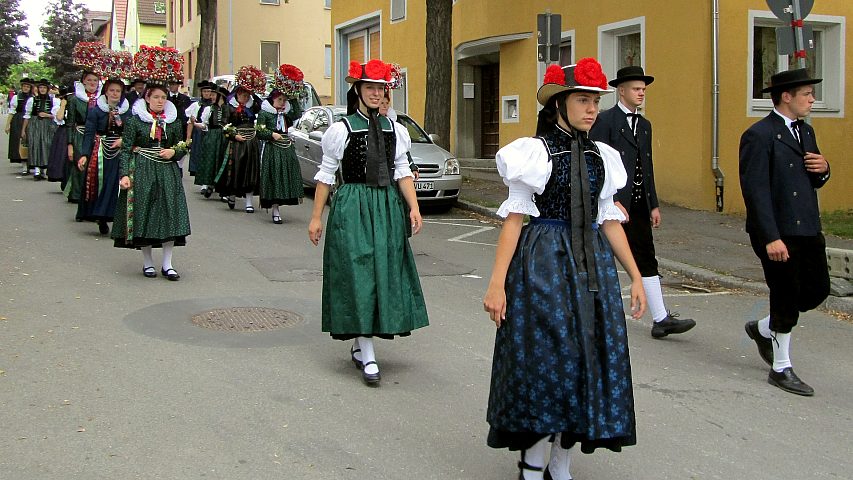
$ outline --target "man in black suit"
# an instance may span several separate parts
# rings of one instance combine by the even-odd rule
[[[129,103],[131,109],[136,100],[143,97],[146,81],[140,78],[135,78],[131,81],[129,89],[125,96]]]
[[[828,181],[830,174],[829,164],[819,152],[813,128],[800,120],[810,114],[815,99],[813,86],[823,80],[810,78],[805,68],[778,73],[771,77],[771,85],[762,91],[770,94],[775,108],[768,116],[752,125],[741,137],[739,152],[740,182],[747,212],[746,227],[753,249],[761,262],[769,290],[769,315],[762,320],[747,322],[745,331],[757,344],[760,355],[772,367],[767,382],[788,392],[811,397],[815,391],[793,372],[789,351],[792,329],[798,322],[799,313],[813,309],[825,300],[829,292],[829,278],[825,249],[825,240],[822,234],[816,190]]]
[[[591,139],[604,142],[620,152],[629,181],[614,197],[615,205],[627,216],[623,226],[633,255],[640,270],[650,312],[654,322],[650,334],[655,338],[662,338],[668,335],[684,333],[696,325],[693,319],[680,319],[676,313],[670,313],[664,304],[653,239],[652,228],[659,228],[661,218],[655,183],[652,159],[652,130],[650,122],[637,112],[644,100],[646,87],[654,81],[654,77],[645,75],[641,66],[629,66],[618,70],[616,78],[608,83],[617,89],[619,100],[616,106],[601,113],[589,133]]]

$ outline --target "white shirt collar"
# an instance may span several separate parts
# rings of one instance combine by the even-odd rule
[[[154,120],[150,112],[148,111],[147,104],[144,99],[138,99],[133,106],[133,114],[137,116],[146,123],[153,123]],[[167,100],[164,107],[165,117],[165,122],[168,124],[174,122],[177,118],[177,109],[173,103]]]
[[[236,99],[236,94],[229,99],[229,104],[234,107],[236,108],[240,105],[239,104]],[[249,99],[244,106],[244,108],[252,108],[252,107],[254,103],[254,96],[250,95]]]
[[[784,115],[775,108],[773,110],[774,114],[775,113],[785,121],[786,126],[790,129],[792,125],[797,119],[791,119]]]
[[[80,81],[75,81],[74,85],[75,91],[75,96],[80,100],[88,103],[89,99],[89,94],[86,92],[85,87]],[[99,81],[98,88],[94,91],[97,92],[102,88],[102,82]]]

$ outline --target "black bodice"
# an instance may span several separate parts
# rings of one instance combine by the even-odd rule
[[[367,149],[368,130],[361,131],[350,131],[348,136],[349,142],[344,151],[340,171],[343,179],[343,183],[366,183]],[[396,137],[394,132],[383,131],[386,149],[386,158],[388,162],[389,172],[389,178],[393,179],[394,161],[394,155],[396,151]]]
[[[209,105],[210,111],[210,116],[208,122],[208,129],[219,129],[223,127],[223,107],[217,104]]]
[[[23,114],[25,110],[26,104],[31,95],[22,93],[18,95],[16,109],[15,113],[19,114]]]
[[[551,175],[542,194],[533,196],[541,219],[558,219],[568,221],[572,220],[571,197],[571,146],[572,138],[570,134],[559,128],[555,128],[549,133],[540,138],[545,145],[552,163]],[[584,156],[589,179],[591,221],[596,222],[598,207],[598,196],[605,177],[604,164],[597,147],[585,134],[581,134],[584,148]]]
[[[32,117],[36,117],[40,113],[50,113],[52,106],[52,99],[48,96],[35,96],[33,99],[33,106],[31,114]]]

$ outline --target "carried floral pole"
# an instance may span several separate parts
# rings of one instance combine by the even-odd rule
[[[100,42],[78,42],[74,47],[72,53],[72,61],[75,66],[90,70],[94,70],[101,60],[103,51],[107,49],[106,45]]]
[[[263,94],[266,89],[266,76],[263,71],[262,71],[253,65],[245,65],[240,68],[235,76],[235,81],[238,86],[256,94]]]
[[[282,92],[288,98],[297,98],[306,95],[304,80],[304,74],[298,67],[288,64],[282,64],[275,72],[274,88]]]

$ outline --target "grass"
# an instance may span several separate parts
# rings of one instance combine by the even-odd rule
[[[825,213],[821,214],[821,222],[824,232],[847,239],[853,239],[853,209],[849,209]]]

